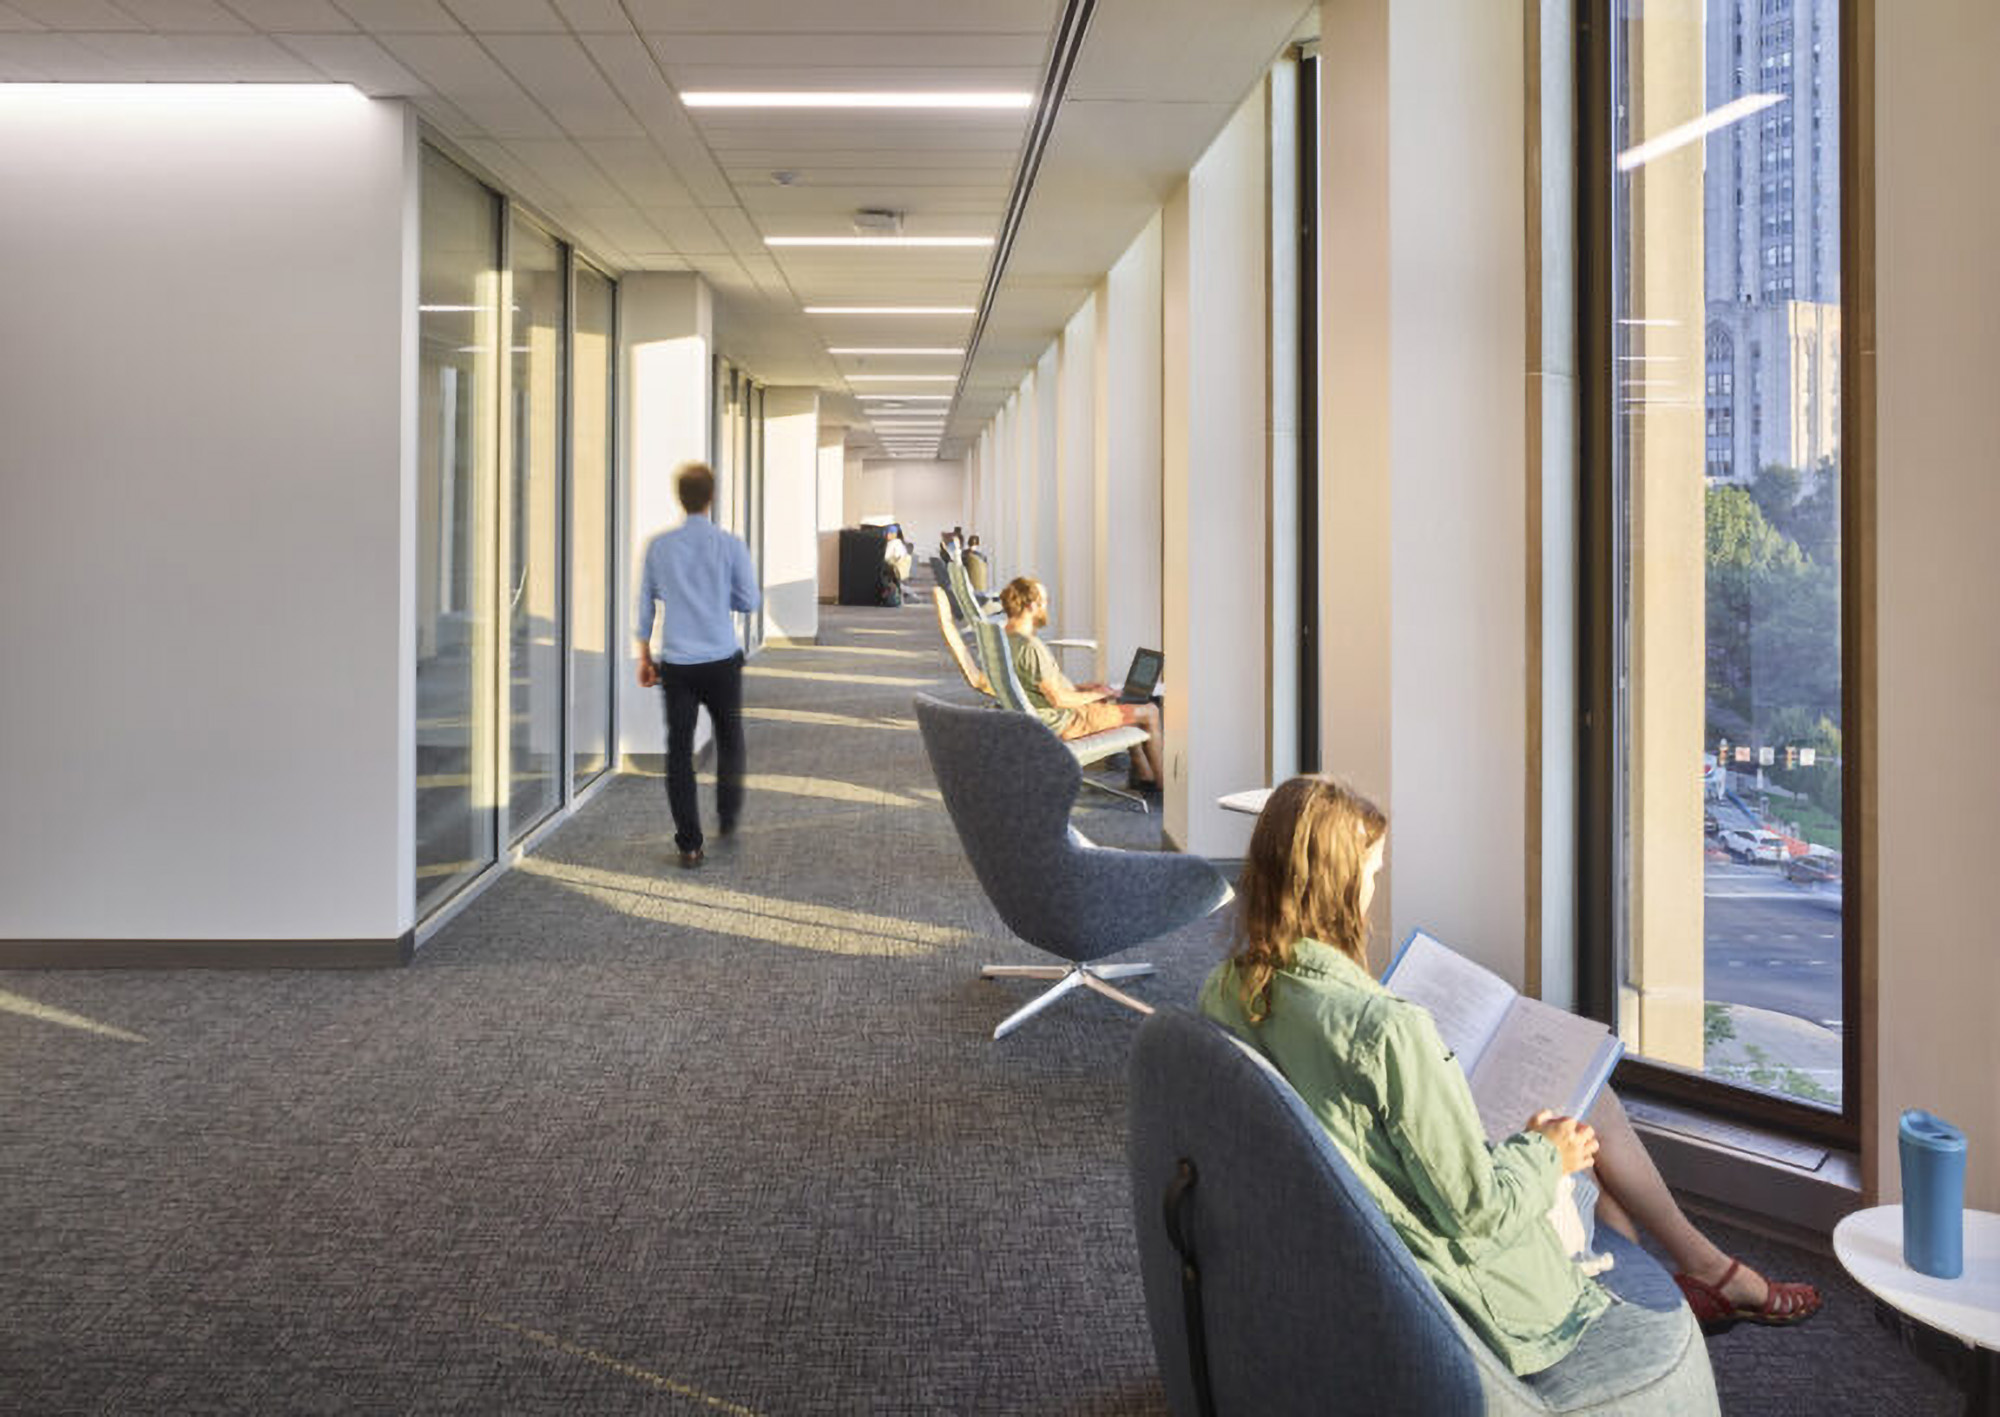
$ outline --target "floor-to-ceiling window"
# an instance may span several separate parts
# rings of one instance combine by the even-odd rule
[[[420,915],[494,860],[497,845],[492,637],[499,319],[500,200],[457,168],[426,148],[422,167],[419,341],[419,463],[416,638],[416,904]]]
[[[614,333],[614,286],[608,277],[581,261],[575,264],[569,537],[571,770],[575,787],[581,787],[609,766],[613,675],[617,663],[611,651],[613,601],[608,593],[613,558],[612,535],[615,356]]]
[[[507,724],[509,836],[518,838],[560,805],[562,794],[563,661],[562,648],[564,585],[561,563],[565,340],[567,309],[564,247],[517,211],[509,227],[510,323],[510,467],[504,495],[508,641]]]
[[[1854,1122],[1849,1066],[1854,986],[1843,893],[1847,830],[1842,597],[1840,3],[1827,0],[1595,0],[1596,40],[1586,46],[1586,100],[1597,109],[1583,176],[1596,207],[1585,304],[1598,325],[1581,331],[1597,381],[1584,442],[1600,615],[1592,678],[1608,731],[1592,759],[1603,937],[1613,945],[1601,997],[1634,1054],[1665,1069],[1759,1097],[1768,1116]]]

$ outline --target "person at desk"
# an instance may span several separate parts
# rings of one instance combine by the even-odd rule
[[[1160,716],[1155,703],[1125,704],[1114,702],[1116,691],[1099,684],[1076,686],[1063,673],[1054,653],[1036,633],[1048,624],[1048,598],[1040,581],[1020,576],[1004,586],[1000,594],[1010,652],[1022,688],[1044,722],[1065,741],[1125,725],[1137,725],[1150,735],[1130,750],[1129,788],[1150,796],[1159,794],[1161,777]]]
[[[1304,775],[1276,788],[1258,818],[1238,885],[1240,905],[1233,948],[1201,988],[1200,1010],[1262,1054],[1291,1082],[1441,1293],[1517,1374],[1535,1373],[1562,1359],[1611,1302],[1586,1271],[1593,1223],[1600,1220],[1636,1243],[1641,1228],[1652,1234],[1682,1271],[1674,1276],[1706,1333],[1743,1321],[1779,1325],[1807,1320],[1821,1305],[1811,1285],[1767,1281],[1720,1251],[1683,1214],[1608,1088],[1585,1120],[1537,1111],[1515,1135],[1489,1145],[1462,1070],[1446,1048],[1428,1011],[1388,993],[1367,968],[1368,913],[1386,842],[1387,817],[1369,800],[1323,777]],[[1571,1213],[1557,1210],[1559,1184],[1573,1175]]]

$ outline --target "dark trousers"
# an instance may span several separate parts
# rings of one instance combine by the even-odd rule
[[[707,708],[715,733],[718,816],[724,835],[733,829],[742,804],[745,755],[741,718],[742,653],[726,659],[698,664],[657,664],[663,696],[667,745],[666,789],[678,848],[684,852],[701,848],[703,841],[694,767],[693,741],[699,709]]]

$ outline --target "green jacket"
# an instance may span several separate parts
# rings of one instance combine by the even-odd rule
[[[1201,991],[1200,1009],[1265,1056],[1293,1085],[1420,1265],[1452,1305],[1517,1375],[1538,1372],[1564,1358],[1612,1297],[1571,1262],[1548,1218],[1562,1170],[1554,1145],[1537,1133],[1519,1133],[1494,1146],[1486,1142],[1463,1071],[1441,1040],[1429,1012],[1394,996],[1341,952],[1308,938],[1297,945],[1292,966],[1272,977],[1266,1020],[1253,1026],[1242,1009],[1234,966],[1227,960],[1212,972]]]

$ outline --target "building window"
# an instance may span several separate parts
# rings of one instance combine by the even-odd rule
[[[1855,989],[1842,889],[1846,826],[1838,409],[1818,361],[1837,357],[1840,295],[1837,260],[1796,300],[1793,195],[1836,211],[1840,173],[1795,153],[1790,97],[1758,118],[1759,259],[1737,265],[1734,222],[1708,180],[1733,181],[1722,165],[1662,156],[1621,171],[1614,160],[1714,102],[1706,92],[1704,26],[1730,23],[1726,0],[1671,8],[1598,0],[1610,24],[1586,27],[1583,97],[1587,225],[1580,260],[1612,274],[1595,286],[1586,324],[1602,330],[1602,357],[1587,358],[1585,459],[1608,470],[1601,487],[1587,475],[1584,558],[1604,615],[1586,635],[1585,915],[1582,996],[1620,1032],[1638,1081],[1850,1141],[1859,1121],[1848,1010]],[[1701,418],[1668,391],[1621,391],[1613,372],[1639,362],[1698,358],[1706,371]],[[1760,73],[1776,92],[1791,92],[1791,5],[1765,0]],[[1839,91],[1829,70],[1810,119],[1837,132]],[[1750,379],[1733,379],[1739,342],[1748,344]],[[1745,448],[1736,447],[1739,390],[1750,427]]]

